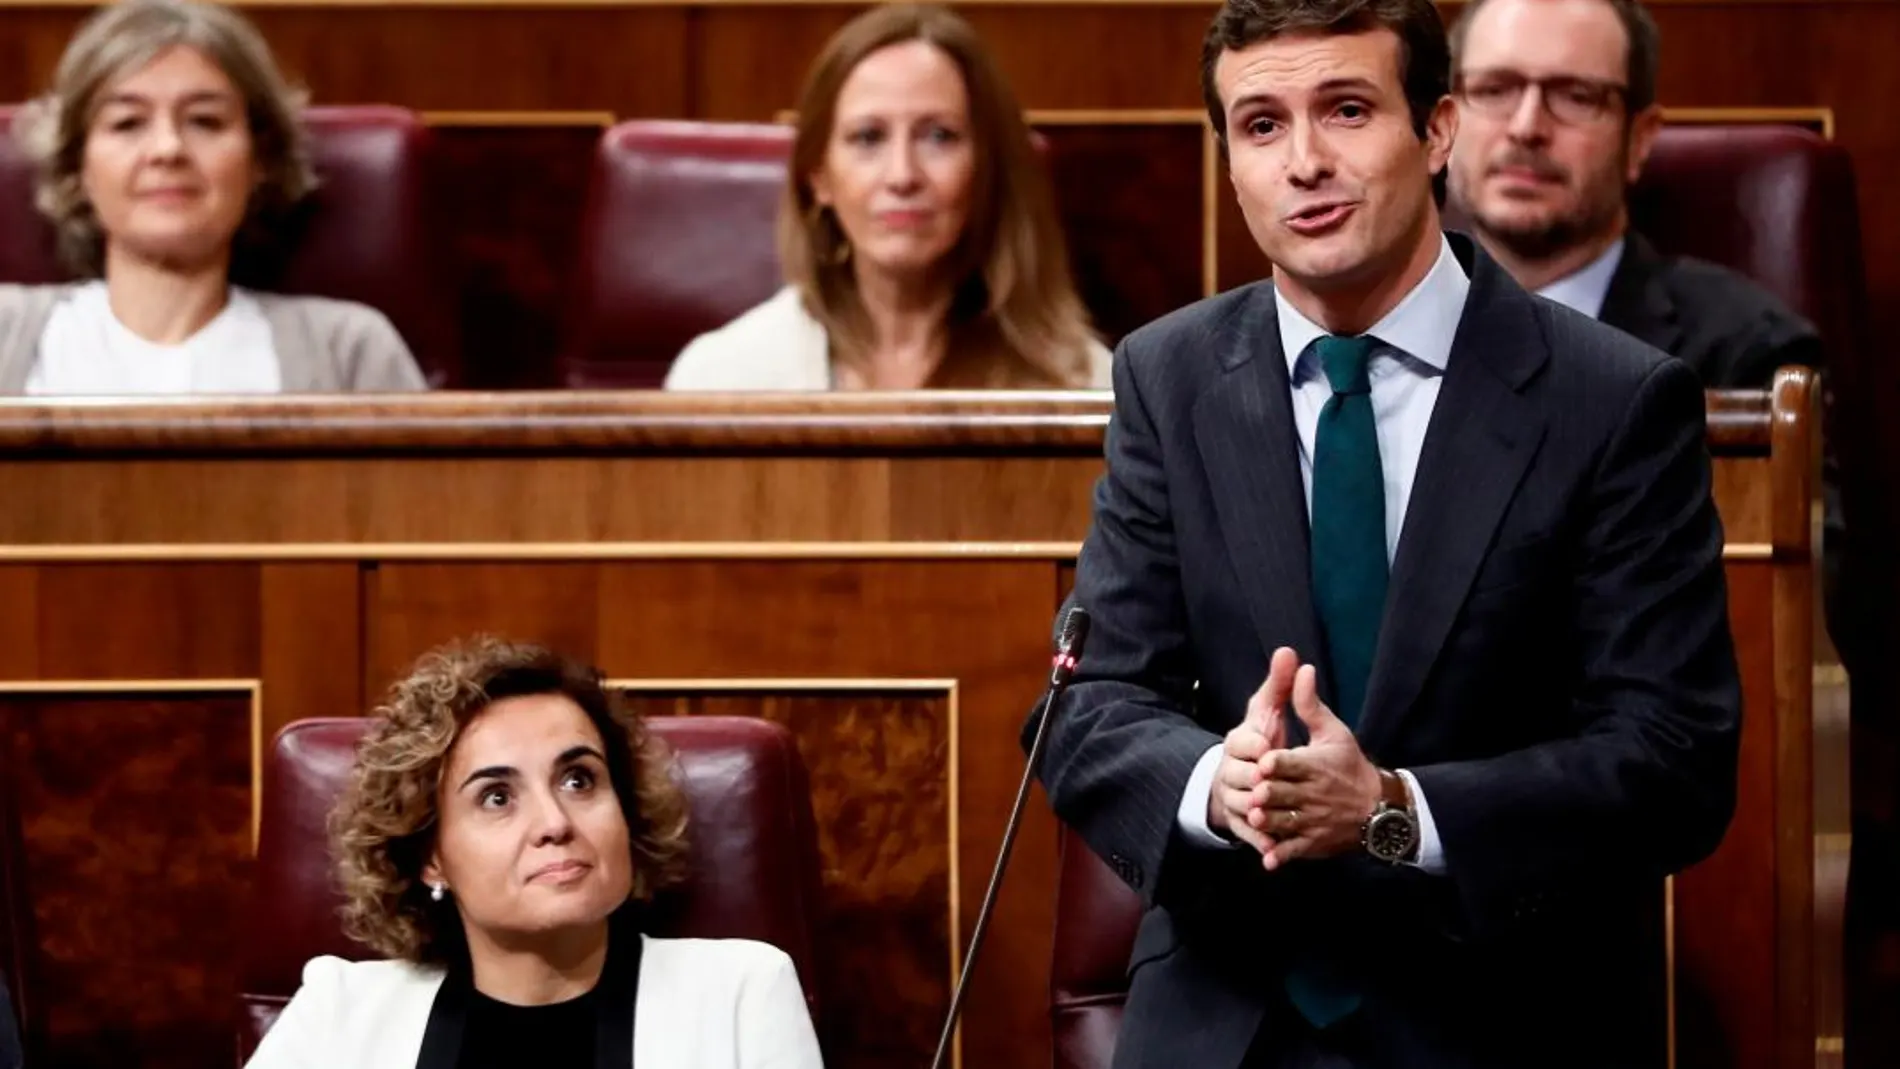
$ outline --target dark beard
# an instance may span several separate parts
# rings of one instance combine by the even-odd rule
[[[1628,192],[1621,181],[1614,181],[1615,190],[1599,200],[1586,200],[1569,213],[1534,225],[1497,225],[1480,214],[1472,212],[1472,223],[1479,236],[1524,261],[1539,262],[1551,259],[1567,250],[1590,242],[1613,229]],[[1620,176],[1624,167],[1620,153],[1613,174]]]
[[[1608,218],[1598,219],[1578,214],[1528,226],[1514,225],[1497,226],[1480,216],[1473,219],[1474,225],[1482,238],[1505,249],[1515,258],[1531,262],[1544,261],[1586,240],[1607,224]]]

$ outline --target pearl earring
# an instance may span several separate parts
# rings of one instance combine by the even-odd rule
[[[445,885],[439,883],[431,885],[430,898],[436,902],[442,902],[445,896]]]

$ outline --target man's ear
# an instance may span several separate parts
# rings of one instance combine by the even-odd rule
[[[1447,167],[1458,127],[1458,111],[1455,101],[1448,95],[1439,99],[1428,117],[1424,134],[1430,172],[1437,175]]]
[[[1633,185],[1639,177],[1664,123],[1663,110],[1660,105],[1653,104],[1630,118],[1626,150],[1626,182]]]

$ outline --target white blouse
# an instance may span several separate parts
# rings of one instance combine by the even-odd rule
[[[232,287],[225,308],[191,337],[174,346],[150,342],[127,329],[111,311],[105,282],[95,281],[75,287],[53,310],[39,341],[37,358],[27,378],[25,394],[39,396],[241,394],[282,392],[281,369],[270,325],[256,298],[241,289]]]

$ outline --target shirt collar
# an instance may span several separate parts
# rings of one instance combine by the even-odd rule
[[[1441,372],[1446,368],[1470,285],[1469,279],[1447,240],[1441,236],[1440,254],[1427,275],[1366,333]],[[1291,381],[1300,382],[1300,358],[1315,340],[1329,333],[1299,312],[1289,300],[1275,299],[1279,330]]]
[[[1619,240],[1612,243],[1601,255],[1570,275],[1552,282],[1536,291],[1538,295],[1564,305],[1592,318],[1598,318],[1625,248],[1625,241]]]

